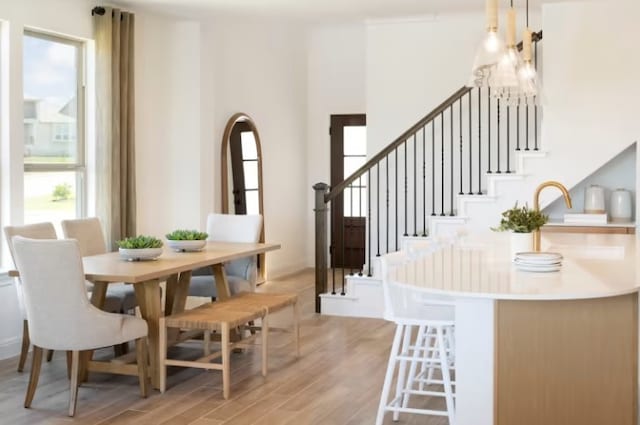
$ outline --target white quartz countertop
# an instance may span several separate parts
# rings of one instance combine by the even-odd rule
[[[396,282],[417,286],[426,292],[457,297],[475,297],[520,300],[548,300],[600,298],[626,294],[638,291],[640,285],[638,280],[640,263],[636,246],[636,235],[590,234],[542,234],[542,251],[557,252],[564,256],[560,272],[530,272],[518,270],[511,260],[509,253],[509,233],[489,233],[487,234],[466,236],[453,244],[446,244],[434,251],[415,251],[406,255],[400,263],[388,267],[388,278]]]

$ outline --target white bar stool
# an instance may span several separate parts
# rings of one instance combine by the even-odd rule
[[[437,298],[432,299],[417,287],[396,282],[390,276],[389,270],[406,263],[410,260],[402,251],[386,255],[381,258],[385,306],[385,319],[396,323],[396,330],[391,350],[376,421],[376,425],[382,425],[386,412],[393,412],[393,420],[397,421],[401,412],[415,414],[442,416],[448,417],[450,425],[455,424],[454,385],[451,375],[454,364],[454,308],[452,302]],[[445,397],[446,410],[439,410],[408,407],[411,396]],[[396,375],[396,387],[394,397],[389,401],[392,383]],[[425,387],[435,385],[443,387],[443,391],[436,391]],[[434,372],[437,368],[441,371],[441,379],[434,379]]]

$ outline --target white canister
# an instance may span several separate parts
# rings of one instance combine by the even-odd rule
[[[531,252],[533,249],[533,233],[520,233],[512,232],[510,236],[510,256],[512,260],[514,259],[516,254],[520,252]]]
[[[585,213],[590,214],[603,214],[606,212],[605,207],[605,202],[604,189],[600,186],[596,185],[592,185],[585,189],[585,196],[584,209]]]
[[[614,222],[628,222],[632,221],[632,207],[631,196],[630,191],[620,188],[613,191],[611,195],[610,213],[611,221]]]

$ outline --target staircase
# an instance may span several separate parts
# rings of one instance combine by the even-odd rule
[[[538,161],[546,155],[539,147],[541,110],[535,105],[506,106],[491,95],[490,89],[464,87],[459,89],[350,176],[332,188],[322,182],[315,185],[316,251],[316,311],[328,314],[370,317],[382,317],[382,289],[377,274],[377,258],[428,237],[452,232],[472,221],[478,225],[495,223],[495,204],[512,203],[512,198],[501,194],[515,192],[526,178],[528,161]],[[359,266],[348,268],[329,267],[335,263],[330,257],[331,247],[342,246],[341,258],[355,258],[344,239],[349,237],[348,221],[342,226],[331,226],[327,219],[334,203],[344,209],[345,193],[350,201],[346,202],[345,216],[358,215],[359,211],[353,209],[354,199],[358,199],[358,209],[366,199],[366,253]],[[533,36],[535,50],[542,37],[542,31]],[[491,214],[483,213],[489,207]]]

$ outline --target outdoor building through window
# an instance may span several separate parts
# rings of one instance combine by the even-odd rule
[[[24,34],[23,70],[24,118],[24,223],[47,221],[59,222],[64,219],[81,217],[84,212],[84,188],[85,162],[84,127],[83,46],[81,42],[54,36],[28,31]]]

